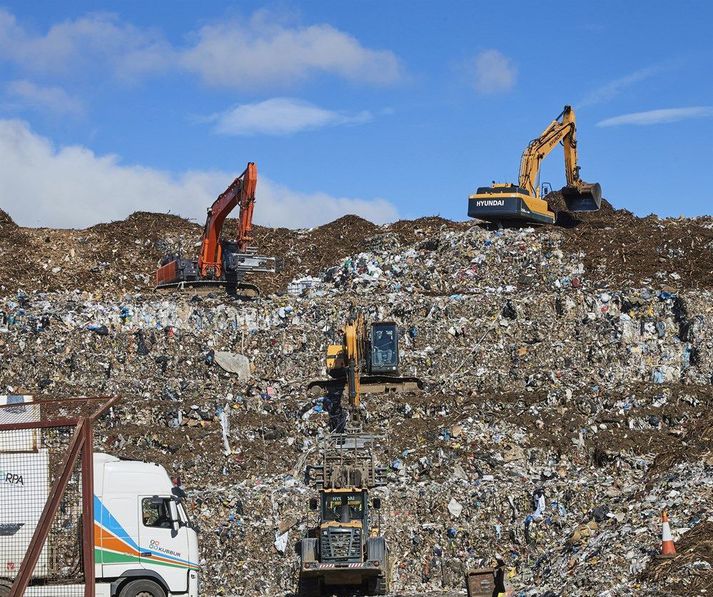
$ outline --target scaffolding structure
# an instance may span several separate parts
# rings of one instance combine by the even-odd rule
[[[95,421],[118,401],[116,397],[43,398],[38,401],[27,395],[0,395],[0,597],[21,597],[26,594],[41,596],[75,596],[94,597],[95,591],[93,484],[93,432]]]

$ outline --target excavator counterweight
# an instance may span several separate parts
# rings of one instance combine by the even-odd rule
[[[530,142],[521,157],[520,170],[517,185],[510,183],[493,183],[491,187],[479,187],[474,194],[469,197],[468,216],[487,221],[502,223],[522,221],[526,222],[550,224],[555,222],[557,216],[549,208],[548,203],[543,199],[538,181],[542,161],[560,142],[564,149],[566,185],[560,190],[568,210],[572,212],[596,211],[600,208],[602,196],[601,186],[597,183],[586,183],[580,179],[577,153],[576,122],[574,110],[569,106],[565,106],[563,112],[549,124],[540,136]]]

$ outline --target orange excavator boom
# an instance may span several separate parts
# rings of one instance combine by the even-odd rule
[[[224,221],[236,205],[240,206],[238,233],[236,241],[238,251],[245,254],[251,240],[253,210],[257,183],[257,168],[254,162],[249,162],[244,172],[234,180],[232,184],[218,197],[208,211],[201,244],[201,252],[198,263],[200,276],[204,278],[212,277],[220,278],[223,273],[222,249],[221,240]]]

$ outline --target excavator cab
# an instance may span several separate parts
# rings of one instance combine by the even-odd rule
[[[399,370],[400,358],[399,329],[395,322],[374,322],[368,326],[362,319],[345,326],[341,344],[330,344],[327,348],[326,368],[330,379],[309,381],[308,388],[309,392],[316,391],[338,395],[347,389],[350,394],[356,391],[354,376],[358,376],[359,391],[366,393],[418,392],[423,386],[422,381],[415,377],[401,377]],[[348,335],[356,337],[357,341],[352,344],[347,339]]]

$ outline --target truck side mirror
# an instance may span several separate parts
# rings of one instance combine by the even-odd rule
[[[381,499],[377,497],[374,497],[372,501],[372,505],[375,510],[379,510],[381,507]]]
[[[172,499],[168,500],[172,527],[173,532],[177,533],[180,527],[180,520],[176,501]]]
[[[309,502],[309,506],[310,510],[315,511],[318,509],[318,502],[317,498],[310,498]]]

